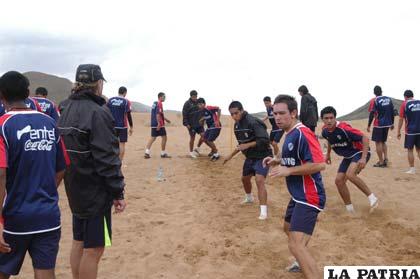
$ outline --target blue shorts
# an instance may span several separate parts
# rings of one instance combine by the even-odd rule
[[[105,211],[105,213],[86,219],[79,218],[73,215],[73,239],[77,241],[83,241],[84,248],[89,248],[106,247],[111,246],[112,234],[111,213],[111,209]]]
[[[267,176],[269,169],[269,167],[265,167],[265,169],[262,164],[263,159],[246,159],[243,166],[243,171],[242,175],[245,176],[250,176],[250,175],[254,176],[257,174],[261,175],[265,177]]]
[[[343,158],[342,162],[340,164],[338,169],[338,173],[346,173],[351,163],[356,162],[356,163],[360,160],[362,156],[362,152],[361,152],[351,157],[353,158]],[[366,162],[370,161],[369,160],[371,155],[369,151],[367,155]]]
[[[279,143],[284,133],[284,131],[282,130],[275,130],[270,132],[270,142],[271,142],[275,141],[273,142]]]
[[[414,147],[414,146],[418,149],[420,149],[420,134],[416,135],[405,135],[404,148],[409,149],[413,149]]]
[[[387,140],[388,135],[389,127],[385,127],[381,128],[377,127],[374,127],[372,133],[372,141],[377,142],[384,142],[384,144]]]
[[[162,137],[167,135],[165,127],[161,127],[158,131],[157,128],[152,128],[151,131],[151,136],[154,137]]]
[[[200,127],[193,127],[189,129],[189,133],[191,137],[197,135],[195,134],[199,134],[199,135],[203,133],[204,133],[204,129],[203,126],[198,126]]]
[[[12,252],[5,254],[0,253],[0,272],[7,275],[18,275],[25,258],[26,252],[28,252],[32,259],[32,264],[34,269],[38,269],[45,270],[54,269],[56,264],[56,260],[59,248],[59,243],[61,235],[61,229],[58,229],[48,232],[24,235],[16,235],[3,232],[4,241],[9,244]]]
[[[123,143],[124,143],[128,141],[128,128],[115,128],[117,137],[118,137],[120,142]]]
[[[311,236],[315,227],[318,215],[320,211],[313,207],[304,204],[298,203],[291,199],[286,210],[284,221],[290,224],[289,231],[293,231],[302,232]]]
[[[222,128],[210,128],[205,131],[204,138],[207,142],[211,142],[215,141],[218,137],[220,133],[221,129]]]

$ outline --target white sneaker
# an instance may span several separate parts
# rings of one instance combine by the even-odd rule
[[[198,158],[197,157],[196,153],[193,151],[194,152],[190,152],[190,157],[194,159]]]
[[[265,220],[269,217],[267,215],[261,214],[258,219],[261,220]]]
[[[406,174],[416,174],[416,170],[414,168],[410,168],[409,170],[404,173]]]
[[[379,204],[379,201],[376,197],[375,201],[371,202],[370,204],[370,208],[369,213],[371,213],[377,208]]]
[[[193,152],[195,152],[197,156],[200,156],[200,151],[198,147],[196,148],[194,148]]]
[[[286,268],[286,271],[295,273],[299,272],[303,272],[302,271],[298,262],[295,260],[291,265]]]
[[[251,198],[251,199],[247,197],[245,197],[245,199],[240,203],[243,204],[252,204],[254,202],[254,198]]]

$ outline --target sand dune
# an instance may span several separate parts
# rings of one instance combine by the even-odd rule
[[[205,155],[194,161],[187,157],[187,130],[180,125],[180,115],[168,115],[175,123],[167,128],[169,138],[168,149],[173,159],[159,159],[160,139],[153,146],[151,159],[143,160],[144,146],[150,134],[149,114],[134,114],[135,133],[129,140],[123,171],[126,177],[126,194],[128,205],[126,212],[113,218],[113,247],[106,250],[100,266],[99,278],[303,278],[302,274],[289,274],[283,270],[290,262],[291,257],[288,251],[286,238],[282,230],[283,214],[290,198],[283,179],[268,179],[269,207],[269,220],[258,221],[258,205],[242,206],[239,201],[244,197],[240,179],[243,158],[241,154],[223,167],[222,160],[212,163]],[[310,247],[317,260],[320,270],[326,265],[418,265],[420,260],[420,186],[420,175],[407,175],[402,172],[407,168],[405,151],[393,131],[389,143],[391,167],[387,169],[378,169],[371,167],[377,157],[375,155],[361,175],[380,199],[380,207],[369,216],[367,198],[353,186],[349,185],[357,215],[353,217],[348,216],[333,182],[340,159],[333,155],[333,163],[323,174],[327,195],[327,204],[325,212],[321,214]],[[60,252],[57,264],[57,278],[70,278],[69,253],[71,245],[71,216],[62,184],[60,188],[63,229]],[[229,118],[225,117],[221,136],[217,142],[223,155],[227,155],[231,150],[233,142]],[[19,278],[32,278],[32,269],[28,256]],[[166,182],[157,182],[156,176],[159,164],[163,168]],[[351,123],[360,128],[367,126],[365,120]]]

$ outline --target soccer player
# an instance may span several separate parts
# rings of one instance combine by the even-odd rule
[[[40,278],[51,279],[55,278],[55,267],[61,233],[61,227],[57,188],[62,179],[66,165],[66,155],[57,130],[55,121],[47,115],[27,108],[24,102],[29,94],[29,82],[27,78],[18,72],[11,71],[4,74],[0,79],[0,89],[2,101],[8,112],[0,118],[0,231],[0,278],[8,278],[12,275],[18,275],[27,252],[29,252],[34,270],[34,278]]]
[[[102,96],[104,78],[100,66],[91,64],[78,65],[76,76],[76,84],[74,92],[69,98],[69,102],[60,117],[58,123],[59,130],[66,146],[71,162],[65,173],[64,181],[70,208],[73,215],[73,238],[70,261],[73,278],[88,279],[96,278],[100,261],[106,247],[111,246],[112,235],[111,214],[112,205],[115,209],[115,213],[122,213],[126,206],[124,198],[124,178],[121,171],[121,161],[119,157],[119,143],[114,131],[112,114],[106,106],[106,102]]]
[[[195,139],[196,134],[203,136],[204,130],[203,126],[200,125],[201,113],[198,107],[197,98],[198,100],[198,95],[197,91],[193,90],[190,93],[190,97],[185,103],[182,110],[183,118],[183,124],[187,129],[189,133],[190,137],[189,145],[190,151],[190,157],[194,159],[199,156],[199,149],[194,149],[194,145]]]
[[[271,125],[272,125],[272,129],[270,133],[270,139],[271,145],[273,148],[274,154],[275,156],[279,153],[279,148],[277,144],[279,143],[284,133],[284,131],[278,127],[276,123],[275,122],[272,110],[272,102],[270,97],[266,96],[263,100],[267,111],[267,116],[262,120],[264,121],[269,120]]]
[[[318,119],[318,113],[317,100],[309,93],[308,88],[304,85],[303,85],[298,88],[298,91],[301,97],[300,121],[311,130],[312,130],[314,133],[316,128]]]
[[[165,127],[165,121],[171,123],[170,119],[165,118],[163,110],[163,103],[166,99],[165,93],[161,92],[158,95],[158,101],[153,102],[151,113],[151,137],[147,144],[145,152],[144,158],[147,159],[151,158],[150,153],[151,153],[150,149],[157,137],[162,137],[161,146],[161,158],[172,158],[166,151],[167,135]]]
[[[56,121],[58,121],[59,115],[58,110],[55,104],[51,100],[47,99],[48,93],[47,89],[43,87],[38,87],[35,92],[35,97],[32,98],[38,103],[38,104],[41,109],[42,112],[46,114],[52,118]]]
[[[241,152],[245,155],[246,159],[243,165],[242,178],[243,185],[246,195],[243,204],[253,203],[252,186],[251,180],[254,175],[258,189],[258,195],[260,206],[260,214],[259,219],[263,220],[267,219],[267,193],[265,185],[265,181],[268,171],[268,167],[264,167],[262,163],[264,158],[268,156],[272,156],[269,139],[266,126],[263,121],[247,113],[243,108],[242,104],[237,101],[233,101],[229,106],[229,111],[235,123],[234,127],[234,131],[238,144],[235,150],[225,159],[223,164],[225,164],[237,154]]]
[[[218,154],[218,150],[214,142],[218,137],[220,133],[221,129],[221,125],[220,121],[221,111],[219,107],[215,106],[207,106],[204,98],[200,98],[197,100],[199,108],[203,113],[202,122],[206,121],[207,128],[203,136],[200,140],[198,147],[199,148],[203,142],[207,144],[211,149],[211,153],[209,155],[211,161],[215,161],[219,159],[220,155]]]
[[[331,165],[331,148],[335,153],[343,158],[338,170],[335,182],[336,186],[348,212],[354,213],[354,208],[351,201],[350,193],[346,184],[348,179],[361,190],[368,198],[372,212],[378,205],[378,200],[363,180],[358,175],[365,167],[370,157],[369,142],[369,138],[360,131],[352,127],[347,122],[336,121],[336,111],[333,107],[329,106],[321,110],[321,117],[324,124],[322,131],[322,135],[328,142],[328,150],[326,156],[326,163]]]
[[[371,130],[370,128],[373,120],[372,142],[373,140],[376,146],[376,150],[379,160],[379,161],[372,166],[379,167],[383,168],[388,166],[388,153],[386,141],[387,141],[389,127],[392,131],[394,127],[394,107],[391,98],[382,95],[382,90],[380,86],[375,86],[374,89],[375,98],[371,99],[370,104],[368,109],[369,113],[369,118],[367,130],[369,133]]]
[[[107,105],[111,112],[115,121],[115,128],[117,135],[119,139],[120,153],[120,158],[122,162],[125,152],[125,145],[128,140],[128,135],[132,136],[133,130],[133,123],[131,113],[131,103],[127,98],[126,100],[127,88],[123,86],[118,89],[118,96],[110,98],[107,103]],[[128,126],[130,127],[128,131]]]
[[[25,102],[26,107],[31,109],[34,110],[41,112],[42,112],[42,110],[40,106],[37,101],[33,98],[31,97],[27,97],[29,98],[26,98],[24,102]]]
[[[281,154],[281,159],[268,157],[264,159],[263,164],[265,166],[269,165],[273,167],[270,172],[270,176],[275,177],[285,177],[288,190],[292,197],[288,205],[285,215],[284,230],[288,237],[289,250],[297,260],[288,270],[291,271],[296,267],[300,267],[304,274],[305,278],[316,279],[320,279],[321,276],[314,258],[310,253],[307,245],[313,233],[317,219],[318,213],[323,210],[326,201],[326,197],[321,175],[321,171],[325,169],[325,164],[320,145],[315,135],[312,131],[297,120],[298,116],[297,102],[293,97],[286,95],[280,95],[274,100],[273,111],[276,123],[279,127],[285,131],[286,135]]]
[[[410,90],[406,90],[404,93],[404,101],[400,107],[398,128],[397,135],[398,139],[402,138],[401,137],[401,129],[405,120],[405,137],[404,146],[407,150],[408,161],[410,168],[406,173],[409,174],[415,174],[416,172],[414,165],[414,147],[416,147],[417,154],[420,160],[420,101],[414,99],[414,93]]]

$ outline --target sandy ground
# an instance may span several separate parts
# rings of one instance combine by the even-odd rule
[[[100,265],[99,278],[303,278],[302,274],[289,274],[283,270],[292,260],[287,247],[287,239],[282,231],[283,215],[290,197],[283,179],[268,179],[267,186],[269,197],[269,220],[258,221],[258,204],[242,206],[243,192],[240,179],[243,157],[239,155],[224,167],[221,161],[213,163],[205,155],[196,160],[188,158],[187,130],[180,125],[181,115],[166,115],[176,123],[167,128],[169,139],[168,150],[174,158],[168,159],[159,159],[160,139],[152,148],[152,158],[148,160],[143,159],[144,147],[150,134],[149,114],[135,114],[135,133],[129,140],[123,169],[126,179],[127,210],[122,214],[113,216],[113,247],[106,250]],[[373,213],[369,215],[367,198],[353,186],[349,185],[357,215],[352,217],[347,214],[333,182],[340,159],[333,155],[333,163],[323,174],[327,195],[327,209],[321,214],[309,247],[317,261],[320,270],[326,265],[420,265],[420,175],[407,175],[403,173],[407,168],[406,156],[401,142],[396,140],[395,131],[390,133],[389,145],[391,166],[385,170],[371,167],[376,160],[376,154],[361,175],[380,199],[380,207]],[[56,272],[58,278],[71,278],[69,256],[72,238],[71,227],[71,216],[62,184],[60,188],[62,216],[62,237]],[[228,155],[233,145],[230,119],[225,117],[221,136],[217,142],[223,155]],[[19,278],[32,278],[31,262],[28,255]],[[157,182],[156,175],[159,164],[163,168],[166,182]],[[352,122],[355,127],[365,127],[366,121]],[[416,163],[420,170],[418,159]]]

